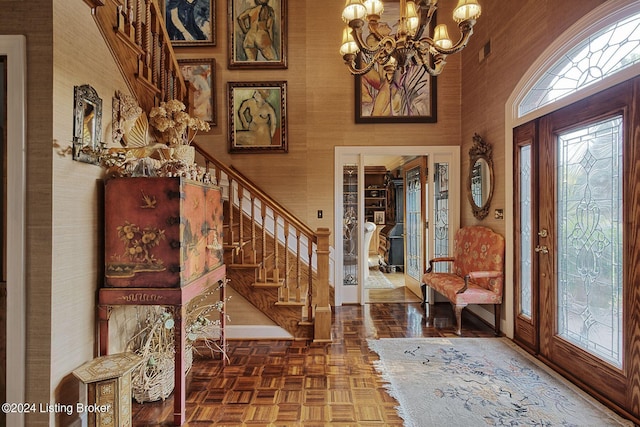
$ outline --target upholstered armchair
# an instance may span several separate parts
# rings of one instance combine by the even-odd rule
[[[462,227],[455,235],[453,256],[430,259],[428,269],[422,278],[423,305],[426,309],[427,287],[432,288],[450,301],[454,308],[456,320],[456,334],[461,335],[461,312],[469,304],[494,304],[496,336],[500,334],[500,308],[502,303],[504,283],[504,256],[505,244],[504,237],[494,232],[490,228],[479,226]],[[449,272],[435,272],[435,266],[441,263],[446,263],[450,265]],[[428,313],[433,317],[433,311],[431,306]],[[430,306],[434,301],[429,301]]]

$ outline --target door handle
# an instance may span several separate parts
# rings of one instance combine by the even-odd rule
[[[548,236],[548,232],[547,229],[543,229],[539,231],[538,234],[540,237],[545,238]]]
[[[549,250],[547,246],[543,245],[541,246],[539,245],[534,248],[535,252],[544,254],[548,254]]]

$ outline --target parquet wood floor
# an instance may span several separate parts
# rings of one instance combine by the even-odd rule
[[[378,355],[369,351],[366,340],[393,337],[454,337],[452,308],[448,303],[436,304],[435,323],[446,327],[436,328],[425,324],[424,311],[418,303],[374,303],[361,306],[343,306],[334,308],[332,342],[323,344],[297,341],[228,341],[229,362],[224,367],[220,360],[196,359],[189,375],[187,393],[186,426],[323,427],[370,426],[400,427],[404,424],[394,408],[398,403],[384,391],[383,383],[372,364]],[[133,404],[133,426],[173,426],[173,402],[171,396],[163,402]],[[493,337],[493,330],[472,316],[465,316],[463,323],[463,335]]]

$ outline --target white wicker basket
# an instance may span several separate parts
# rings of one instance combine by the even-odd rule
[[[174,358],[165,353],[156,353],[147,355],[156,362],[152,367],[148,365],[149,358],[145,358],[146,363],[141,363],[138,368],[132,372],[132,394],[134,398],[138,403],[151,402],[167,398],[173,391],[175,384],[175,375]]]

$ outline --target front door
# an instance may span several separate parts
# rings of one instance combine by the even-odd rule
[[[637,243],[640,229],[640,137],[636,130],[640,125],[640,79],[635,79],[550,114],[515,130],[515,163],[519,170],[516,174],[516,308],[515,340],[596,395],[627,408],[635,397],[627,393],[640,367],[640,359],[635,357],[640,340],[638,301],[640,297],[639,281],[640,247]]]

